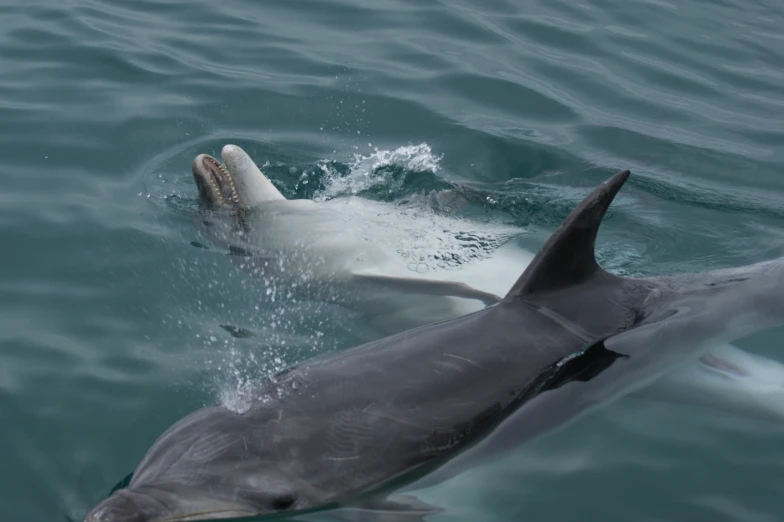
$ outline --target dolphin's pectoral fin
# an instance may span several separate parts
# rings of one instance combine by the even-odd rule
[[[551,390],[558,388],[572,381],[587,382],[594,378],[607,369],[619,359],[627,358],[629,356],[612,351],[606,348],[604,339],[593,343],[581,352],[565,358],[554,365],[544,384],[542,391]]]
[[[256,335],[253,331],[240,327],[224,324],[218,325],[227,332],[234,338],[250,338]]]
[[[423,279],[399,277],[370,274],[354,274],[354,280],[361,284],[372,284],[413,293],[442,296],[448,296],[478,300],[487,306],[498,303],[502,298],[494,294],[476,289],[464,283],[450,281]]]
[[[350,506],[339,508],[343,519],[359,522],[424,522],[426,516],[444,513],[444,509],[430,505],[409,494],[404,495],[397,495],[384,499],[365,499]]]
[[[228,250],[228,255],[233,256],[247,257],[251,257],[255,254],[244,248],[233,245],[229,245]]]
[[[713,349],[698,359],[685,364],[666,373],[651,385],[632,394],[632,397],[708,407],[728,412],[746,418],[784,423],[784,363],[742,350],[728,343]]]
[[[130,483],[133,476],[133,472],[131,472],[122,479],[112,488],[107,497],[114,493],[115,491],[126,488]]]

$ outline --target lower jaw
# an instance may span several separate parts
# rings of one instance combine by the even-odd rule
[[[210,520],[247,517],[253,516],[253,513],[246,511],[227,510],[225,511],[215,511],[211,512],[195,513],[176,518],[165,519],[160,522],[182,522],[191,521]]]

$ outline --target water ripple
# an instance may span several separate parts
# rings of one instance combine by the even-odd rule
[[[266,2],[46,0],[35,3],[10,0],[0,13],[0,143],[3,150],[0,231],[4,251],[0,289],[0,461],[0,490],[6,493],[0,517],[13,520],[77,519],[133,467],[152,440],[176,418],[230,390],[222,399],[241,403],[245,382],[295,360],[360,342],[369,334],[357,318],[331,307],[271,304],[213,249],[202,248],[188,215],[197,206],[189,164],[198,152],[218,154],[222,145],[232,141],[247,149],[288,196],[314,198],[359,194],[406,208],[423,203],[447,218],[506,224],[526,231],[525,245],[535,250],[591,187],[618,169],[631,168],[634,174],[609,214],[598,245],[601,264],[621,274],[649,274],[742,264],[781,255],[784,248],[784,94],[784,5],[773,0],[630,0],[534,0],[525,4],[511,0],[273,0]],[[765,520],[776,518],[780,448],[775,429],[694,410],[619,401],[613,408],[543,439],[503,462],[427,492],[449,508],[443,519],[580,519],[690,519]],[[758,343],[778,344],[774,334]]]

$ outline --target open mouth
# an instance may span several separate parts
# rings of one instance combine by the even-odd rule
[[[240,203],[234,180],[228,170],[216,159],[206,154],[200,154],[194,161],[192,168],[194,178],[197,185],[200,197],[205,204],[214,207],[236,207]]]

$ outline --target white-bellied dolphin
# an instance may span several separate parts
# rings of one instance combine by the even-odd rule
[[[156,441],[139,464],[127,488],[116,491],[87,515],[86,522],[133,522],[189,520],[301,510],[329,504],[350,504],[360,497],[383,498],[388,492],[412,481],[440,480],[487,460],[649,383],[685,360],[697,358],[715,346],[784,323],[784,258],[738,268],[663,277],[629,278],[613,275],[600,268],[593,254],[596,234],[607,209],[630,174],[625,170],[614,175],[591,192],[562,223],[500,302],[468,315],[410,330],[348,349],[310,359],[280,372],[257,387],[251,408],[243,415],[219,406],[200,409],[177,422]]]
[[[198,216],[196,223],[208,238],[231,252],[230,260],[253,275],[265,278],[268,285],[280,285],[282,293],[337,303],[362,315],[366,323],[386,335],[471,313],[500,300],[513,284],[517,275],[535,257],[512,242],[494,250],[491,257],[462,264],[456,269],[416,273],[396,253],[402,243],[414,242],[424,228],[449,226],[467,236],[478,236],[482,242],[492,233],[520,234],[517,230],[491,228],[486,231],[475,223],[468,232],[445,221],[417,223],[412,227],[401,227],[412,218],[394,205],[358,197],[336,198],[328,201],[286,200],[243,149],[229,143],[220,152],[225,165],[205,153],[194,159],[192,171],[202,201],[214,211]],[[667,373],[634,396],[711,407],[751,417],[784,422],[784,365],[764,357],[750,354],[726,344]],[[418,241],[444,242],[444,236],[430,235]],[[383,245],[385,238],[397,235],[402,239],[396,244]]]
[[[338,198],[320,202],[307,199],[286,200],[242,149],[233,145],[226,145],[221,152],[226,167],[207,154],[198,155],[193,164],[193,173],[201,198],[213,211],[195,218],[196,226],[214,243],[231,251],[229,259],[243,269],[277,286],[278,290],[299,299],[312,299],[337,304],[360,313],[366,322],[384,334],[390,334],[432,322],[469,313],[501,300],[497,294],[479,290],[450,278],[443,272],[419,273],[394,252],[395,244],[385,245],[372,225],[384,226],[387,234],[395,234],[399,212],[395,213],[391,205],[369,201],[362,198]],[[504,232],[519,234],[519,230],[506,227]]]

